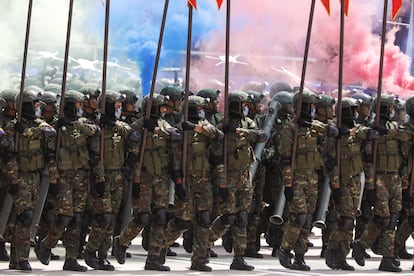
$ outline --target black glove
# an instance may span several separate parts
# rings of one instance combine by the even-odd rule
[[[237,129],[237,126],[230,124],[225,124],[227,125],[223,125],[223,133],[227,134],[228,133],[235,133]]]
[[[23,133],[25,129],[24,125],[20,122],[17,121],[14,125],[13,128],[16,132]]]
[[[330,156],[327,156],[326,160],[325,161],[325,168],[327,172],[331,172],[335,167],[337,164],[336,159]]]
[[[306,119],[301,118],[300,117],[297,121],[299,127],[304,127],[308,128],[311,127],[311,122],[304,120]]]
[[[187,121],[186,122],[182,122],[182,129],[185,130],[194,130],[195,126],[195,124],[191,122]]]
[[[8,192],[9,194],[14,195],[18,193],[19,189],[19,185],[17,184],[13,184],[9,187]]]
[[[115,123],[115,120],[107,115],[103,114],[102,113],[100,120],[102,128],[103,127],[114,127]]]
[[[333,188],[332,190],[332,194],[333,200],[336,202],[334,203],[339,203],[341,198],[342,192],[341,193],[341,188],[339,187],[337,188]]]
[[[219,188],[218,192],[220,197],[223,201],[227,201],[227,200],[230,195],[229,193],[229,189],[226,187],[222,188],[224,187],[219,187]]]
[[[339,139],[350,134],[350,129],[346,127],[342,127],[338,128],[338,134],[337,138]]]
[[[287,202],[291,202],[293,198],[294,193],[293,192],[293,187],[285,187],[284,192],[285,197]]]
[[[150,131],[154,131],[157,126],[157,122],[155,120],[151,119],[145,119],[143,125],[143,127],[149,130]]]
[[[374,130],[379,131],[377,132],[381,135],[387,135],[389,131],[385,126],[379,125],[377,126],[376,127],[375,125]]]
[[[371,206],[375,206],[376,198],[376,193],[375,189],[371,189],[369,190],[365,190],[366,195],[364,196],[366,196],[366,200],[370,207]]]
[[[74,124],[66,118],[64,117],[60,117],[62,118],[59,118],[56,124],[57,129],[58,128],[60,128]]]
[[[175,184],[175,193],[177,197],[180,201],[184,201],[186,197],[186,192],[182,184]]]
[[[99,197],[103,197],[105,192],[105,182],[99,182],[95,183],[95,190],[98,196]]]
[[[406,188],[408,189],[403,189],[402,192],[402,199],[403,205],[407,206],[411,204],[412,196],[410,193],[410,189]]]
[[[139,197],[141,190],[141,188],[140,183],[133,183],[132,186],[133,184],[132,189],[132,195],[135,197]]]
[[[49,191],[48,189],[49,194],[55,197],[58,195],[59,191],[59,187],[57,183],[50,183],[49,186]]]

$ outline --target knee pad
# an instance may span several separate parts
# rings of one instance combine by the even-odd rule
[[[210,212],[208,211],[203,211],[197,214],[197,221],[200,226],[204,228],[209,228],[211,225],[211,221]]]
[[[246,211],[239,211],[236,218],[235,225],[236,225],[241,228],[245,228],[247,226],[248,222],[248,212]]]
[[[64,227],[68,226],[71,221],[73,217],[61,214],[57,214],[56,217],[55,224],[56,222],[56,227],[61,227],[66,228]]]
[[[413,229],[414,229],[414,216],[408,216],[407,221],[409,226]]]
[[[174,224],[176,230],[182,231],[186,230],[190,227],[191,223],[191,221],[183,220],[179,218],[175,217],[173,220],[173,224]]]
[[[112,221],[112,214],[110,213],[104,213],[100,214],[96,214],[95,216],[95,220],[96,220],[99,227],[104,229],[108,229],[111,225]]]
[[[220,221],[223,226],[228,227],[234,223],[235,218],[234,214],[232,214],[226,213],[228,214],[224,214],[220,217]]]
[[[33,217],[33,210],[31,209],[29,209],[24,211],[18,215],[17,216],[17,220],[22,224],[27,227],[30,227]]]
[[[338,223],[338,227],[342,230],[345,231],[349,231],[353,229],[354,227],[354,220],[352,218],[348,217],[342,217],[342,215]]]
[[[154,209],[153,222],[156,224],[160,226],[165,226],[167,222],[167,213],[165,209],[163,208],[159,208],[155,210]]]
[[[150,221],[150,214],[148,213],[139,213],[135,215],[133,219],[133,223],[138,227],[143,228],[149,225]]]
[[[304,213],[300,214],[291,214],[293,223],[293,226],[301,228],[305,225],[308,217],[308,215]]]
[[[390,216],[389,220],[388,229],[391,230],[395,229],[396,226],[398,222],[399,214],[397,213],[391,213]]]
[[[81,213],[74,213],[74,216],[73,216],[71,221],[70,224],[73,228],[78,229],[82,228],[81,227],[82,218],[80,217],[82,217]]]

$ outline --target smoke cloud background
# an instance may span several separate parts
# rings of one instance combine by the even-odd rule
[[[250,80],[266,81],[270,83],[277,81],[288,81],[292,86],[299,85],[296,79],[275,69],[284,68],[300,77],[309,12],[310,1],[296,0],[283,1],[279,0],[232,0],[231,15],[231,56],[241,55],[237,59],[248,64],[230,64],[231,88],[237,88]],[[131,69],[125,70],[108,68],[108,82],[117,82],[120,78],[133,77],[141,80],[143,93],[149,93],[164,4],[163,0],[111,0],[111,6],[108,60]],[[351,1],[349,15],[345,21],[345,43],[344,82],[348,84],[360,84],[366,87],[376,87],[378,82],[378,70],[380,46],[379,33],[382,14],[382,0]],[[214,0],[198,0],[198,10],[193,13],[192,59],[190,88],[194,90],[224,82],[224,64],[215,65],[220,61],[204,57],[225,55],[225,26],[226,2],[219,11]],[[27,74],[34,75],[46,64],[63,68],[62,60],[45,60],[32,53],[40,51],[57,52],[58,57],[63,58],[64,51],[69,0],[33,0],[33,6],[29,48],[30,49]],[[306,80],[311,84],[332,87],[336,86],[338,77],[339,1],[331,1],[331,17],[317,0]],[[88,72],[88,77],[98,79],[102,76],[100,62],[102,58],[105,7],[102,0],[74,0],[70,55],[76,60],[80,58],[95,61],[96,69]],[[10,73],[20,74],[27,14],[28,0],[8,0],[0,2],[0,33],[3,39],[0,45],[0,89],[6,88],[10,83]],[[184,0],[170,0],[162,53],[159,67],[184,67],[187,38],[188,10]],[[402,53],[394,43],[396,30],[390,30],[386,47],[383,81],[384,90],[404,96],[409,95],[414,88],[414,81],[409,72],[410,58]],[[81,74],[75,68],[77,64],[72,59],[69,72],[73,74]],[[171,73],[159,72],[158,78],[174,78]],[[410,6],[412,1],[405,1],[405,7]],[[179,78],[184,78],[184,72],[180,72]]]

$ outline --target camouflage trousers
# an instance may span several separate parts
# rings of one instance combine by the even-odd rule
[[[360,238],[361,244],[364,248],[369,248],[378,237],[379,239],[379,243],[378,247],[382,249],[383,256],[388,257],[394,256],[395,225],[390,222],[390,216],[399,213],[402,207],[402,195],[401,180],[398,174],[377,174],[375,183],[376,199],[374,210],[374,215],[369,222],[367,227]]]
[[[212,209],[213,207],[213,193],[211,183],[211,176],[210,172],[196,172],[194,171],[187,174],[186,182],[187,196],[186,201],[183,202],[175,198],[175,205],[176,209],[175,216],[179,221],[184,223],[184,228],[176,224],[175,219],[169,221],[164,236],[165,242],[164,246],[166,247],[173,243],[190,225],[185,222],[192,222],[193,226],[193,248],[192,263],[205,263],[209,244],[209,229]]]
[[[138,226],[134,217],[144,213],[148,214],[152,214],[152,222],[150,228],[149,246],[148,253],[151,255],[159,255],[164,243],[163,237],[164,235],[164,230],[166,221],[162,221],[155,212],[159,210],[165,210],[168,208],[169,196],[169,191],[170,177],[167,172],[160,175],[151,175],[144,171],[143,170],[141,177],[141,191],[138,197],[132,197],[133,217],[126,228],[121,231],[120,238],[120,244],[126,246],[139,234],[143,227],[139,225]]]
[[[288,203],[289,213],[288,221],[284,225],[284,233],[281,246],[287,250],[294,250],[295,253],[300,254],[305,254],[307,251],[307,243],[311,228],[313,212],[315,212],[318,194],[318,179],[315,170],[308,170],[304,171],[295,171],[293,177],[293,197],[292,201]]]
[[[38,191],[40,183],[40,174],[37,172],[29,172],[23,173],[19,172],[20,183],[18,193],[13,196],[13,203],[14,203],[12,215],[10,222],[11,244],[10,262],[18,262],[24,260],[28,260],[30,247],[30,243],[31,221],[24,222],[24,212],[28,210],[34,210],[37,198]]]
[[[210,227],[209,238],[210,247],[218,239],[222,237],[227,230],[230,230],[233,238],[233,248],[235,256],[243,256],[247,245],[247,235],[246,231],[247,221],[245,226],[239,217],[240,214],[250,212],[251,204],[253,193],[253,189],[248,168],[242,171],[227,171],[227,184],[230,195],[225,202],[220,197],[219,201],[218,212],[219,216],[214,220],[213,225]],[[230,224],[223,223],[226,216],[234,216],[234,222]]]
[[[80,218],[85,210],[88,196],[89,178],[89,174],[87,170],[72,170],[70,171],[60,171],[59,173],[60,177],[57,184],[59,188],[59,192],[55,199],[53,204],[54,208],[55,217],[49,225],[47,234],[43,241],[44,245],[49,248],[54,248],[63,234],[63,244],[66,250],[66,258],[76,258],[79,251],[80,225]],[[62,223],[64,217],[67,220],[71,219],[76,213],[76,217],[74,221],[68,221],[70,224]]]
[[[406,241],[414,231],[414,197],[411,197],[411,200],[409,204],[403,207],[405,210],[407,217],[397,228],[395,238],[395,250],[396,252],[400,250],[400,249],[404,247]]]
[[[98,251],[99,257],[106,258],[107,253],[112,243],[113,221],[114,223],[115,214],[119,212],[120,204],[122,196],[124,185],[122,172],[119,170],[105,170],[105,192],[103,196],[99,197],[92,186],[91,189],[90,197],[93,210],[93,216],[91,229],[86,248],[87,251],[94,252]]]
[[[361,184],[359,174],[349,179],[346,183],[342,183],[341,190],[341,196],[340,200],[338,204],[335,203],[336,218],[334,223],[332,225],[332,230],[330,234],[329,239],[328,248],[332,249],[336,249],[340,250],[343,256],[347,256],[350,250],[350,244],[352,241],[352,235],[353,229],[345,229],[341,226],[341,222],[342,218],[355,220],[361,191]]]

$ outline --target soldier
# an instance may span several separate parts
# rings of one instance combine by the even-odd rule
[[[402,271],[394,255],[394,249],[395,229],[398,219],[399,213],[402,207],[401,202],[402,197],[401,182],[399,171],[402,157],[400,149],[401,142],[407,141],[412,138],[409,133],[395,122],[391,121],[392,114],[394,110],[395,100],[392,95],[381,95],[381,98],[374,101],[380,100],[380,114],[376,114],[379,118],[379,125],[372,127],[380,133],[378,140],[378,148],[376,156],[375,180],[374,187],[366,187],[367,191],[367,200],[374,208],[374,215],[370,220],[368,225],[360,239],[354,241],[352,255],[358,264],[362,266],[365,264],[365,249],[371,247],[376,239],[380,236],[379,245],[382,249],[383,258],[379,267],[380,271],[398,272]]]
[[[18,170],[18,179],[13,179],[8,191],[12,195],[14,206],[14,224],[11,230],[11,252],[9,268],[21,270],[30,271],[31,267],[28,261],[30,246],[30,228],[40,182],[40,171],[48,162],[51,190],[57,182],[57,173],[55,155],[55,146],[53,142],[46,143],[45,141],[53,141],[57,132],[49,124],[38,118],[41,114],[41,103],[39,100],[40,95],[32,90],[24,90],[22,96],[17,96],[15,103],[16,108],[21,100],[22,106],[21,121],[14,120],[10,121],[6,128],[9,140],[13,144],[18,143],[17,162],[10,159],[7,165],[10,170]],[[19,138],[15,142],[15,137]]]
[[[352,234],[361,192],[360,174],[363,169],[363,164],[360,151],[362,141],[371,141],[377,137],[377,133],[364,125],[357,125],[355,122],[355,113],[360,103],[357,99],[344,97],[342,100],[342,110],[340,134],[339,136],[341,148],[341,157],[340,161],[341,167],[340,172],[341,192],[339,198],[333,202],[335,207],[335,211],[336,217],[330,233],[326,255],[326,263],[331,269],[354,270],[354,267],[350,266],[346,261],[346,257],[350,250],[350,245],[352,241]]]
[[[95,269],[106,270],[114,270],[114,268],[107,259],[107,253],[112,243],[111,240],[114,224],[115,216],[119,211],[123,190],[123,178],[121,169],[125,164],[127,155],[137,155],[139,152],[128,152],[131,150],[137,150],[139,145],[140,137],[138,133],[130,128],[127,123],[119,121],[122,110],[123,95],[114,91],[106,91],[105,100],[104,105],[105,109],[101,116],[101,126],[103,133],[103,156],[103,163],[105,171],[105,179],[95,180],[91,185],[91,201],[93,208],[93,216],[92,227],[84,254],[85,261],[87,265]],[[134,162],[128,166],[135,166]],[[98,251],[98,256],[95,255]]]
[[[286,222],[288,213],[287,206],[285,203],[284,209],[280,210],[280,214],[274,214],[275,209],[281,199],[284,195],[282,191],[283,184],[282,179],[282,172],[280,168],[280,159],[279,144],[282,138],[280,136],[280,131],[292,120],[293,108],[293,93],[286,91],[279,91],[273,96],[272,101],[277,101],[282,105],[278,113],[271,134],[271,138],[267,141],[270,143],[269,148],[266,148],[269,156],[266,160],[266,174],[265,191],[263,199],[270,206],[265,209],[266,218],[265,222],[269,221],[270,217],[274,215],[279,216]],[[268,223],[265,237],[268,244],[273,247],[272,256],[276,258],[276,250],[280,247],[283,234],[283,229],[282,225],[277,225],[273,223]]]
[[[228,230],[232,231],[234,256],[230,269],[243,270],[251,271],[255,268],[247,264],[243,258],[247,243],[247,236],[246,229],[248,221],[248,215],[253,194],[253,189],[251,181],[249,167],[254,158],[253,153],[252,145],[259,142],[265,142],[267,137],[264,131],[258,129],[254,121],[247,117],[249,110],[249,97],[247,93],[242,91],[235,91],[229,94],[228,102],[229,118],[228,124],[221,126],[224,132],[228,137],[227,155],[228,161],[227,175],[225,183],[218,183],[219,207],[218,215],[210,229],[210,244],[212,244]]]
[[[55,197],[54,203],[55,215],[49,225],[47,236],[36,245],[35,250],[38,258],[42,264],[48,265],[51,253],[51,248],[55,248],[61,236],[63,239],[63,244],[66,250],[66,256],[63,270],[76,271],[84,272],[88,268],[79,264],[76,259],[79,251],[79,242],[81,221],[81,217],[85,209],[87,200],[89,181],[89,170],[91,165],[94,167],[98,166],[99,161],[92,157],[98,155],[100,151],[90,154],[88,148],[88,144],[94,143],[99,145],[99,127],[94,124],[87,123],[87,119],[81,117],[83,113],[84,94],[74,90],[70,90],[65,93],[64,98],[63,117],[58,120],[56,127],[60,131],[59,140],[60,147],[58,150],[58,169],[60,178],[55,186],[56,190],[50,190],[51,194]],[[104,181],[103,173],[100,175],[96,175],[97,181]]]
[[[312,115],[314,111],[315,98],[316,96],[313,92],[305,91],[303,93],[301,107],[298,118],[285,126],[281,131],[281,137],[285,137],[280,141],[279,148],[281,156],[281,165],[283,173],[283,180],[285,188],[284,193],[289,209],[289,217],[285,227],[281,247],[276,251],[281,265],[289,269],[309,271],[310,267],[304,262],[304,255],[307,251],[308,239],[312,224],[312,218],[316,208],[318,193],[318,180],[316,170],[320,168],[322,164],[322,157],[318,149],[318,142],[323,141],[326,135],[337,135],[337,129],[316,120],[312,121]],[[295,128],[298,131],[297,136],[297,148],[296,152],[292,152],[293,139],[295,139]],[[299,99],[299,92],[295,94],[293,101],[294,107],[297,111]],[[295,154],[296,160],[294,169],[291,166],[291,159],[293,154]],[[294,250],[295,254],[294,262],[291,263],[290,250]]]

